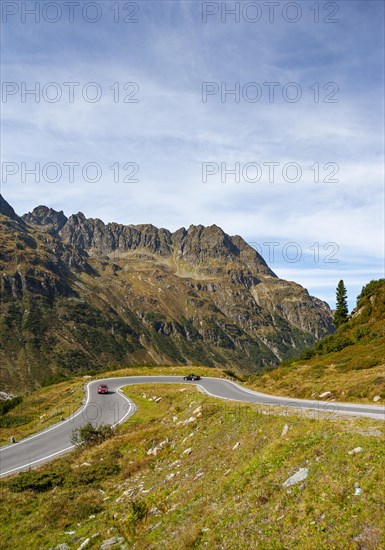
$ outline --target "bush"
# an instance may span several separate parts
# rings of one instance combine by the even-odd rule
[[[28,471],[20,473],[7,484],[12,492],[20,492],[30,490],[37,492],[44,492],[49,490],[56,486],[61,485],[63,481],[63,475],[54,471],[43,472],[35,471]]]
[[[72,444],[78,447],[85,447],[97,444],[111,437],[114,433],[113,428],[109,425],[100,425],[96,427],[89,423],[81,427],[73,430],[72,434],[70,439]]]
[[[0,416],[4,415],[9,411],[14,408],[19,404],[21,403],[23,399],[22,396],[18,396],[11,399],[5,401],[1,401],[0,404]]]
[[[320,355],[340,351],[346,347],[353,344],[353,341],[346,337],[342,335],[337,334],[333,334],[326,337],[322,340],[315,344],[315,349],[316,355]]]
[[[369,328],[365,326],[361,326],[354,330],[353,336],[356,341],[358,341],[360,340],[369,334],[370,334],[370,332]]]
[[[301,354],[299,358],[301,360],[308,360],[312,358],[315,354],[315,350],[313,349],[305,349]]]

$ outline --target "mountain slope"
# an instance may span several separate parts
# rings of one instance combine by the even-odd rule
[[[347,322],[339,326],[335,333],[327,336],[315,344],[313,348],[304,351],[299,360],[285,362],[282,367],[258,377],[254,380],[257,388],[276,394],[303,397],[317,397],[324,392],[328,392],[327,399],[354,400],[358,398],[372,402],[375,397],[381,404],[385,398],[385,279],[368,282],[357,299],[357,305]]]
[[[323,302],[310,296],[300,285],[278,279],[262,258],[240,236],[230,237],[218,227],[191,226],[173,232],[148,225],[105,224],[99,219],[88,219],[81,213],[68,217],[42,205],[20,218],[2,198],[1,228],[2,308],[2,343],[0,359],[0,383],[7,389],[36,387],[41,381],[56,372],[66,375],[70,371],[99,369],[111,365],[147,363],[196,364],[230,367],[246,372],[252,372],[296,354],[332,330],[330,308]]]

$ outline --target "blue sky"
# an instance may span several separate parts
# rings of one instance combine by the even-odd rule
[[[363,285],[373,278],[384,277],[384,53],[384,3],[380,1],[280,2],[270,23],[267,2],[239,2],[239,22],[222,10],[234,8],[235,3],[189,1],[83,2],[76,7],[72,24],[62,1],[45,12],[44,2],[37,2],[40,21],[22,11],[22,4],[30,8],[36,2],[3,2],[2,45],[3,102],[2,107],[2,193],[20,214],[41,203],[64,211],[68,215],[82,210],[87,216],[125,223],[148,223],[172,229],[193,224],[217,224],[230,234],[240,234],[260,251],[278,276],[298,282],[334,307],[335,288],[340,278],[345,279],[352,308]],[[202,99],[202,83],[214,83],[219,92]],[[22,165],[29,170],[39,163],[40,182],[31,174],[23,174]],[[56,183],[53,168],[42,169],[51,163],[58,164],[63,173]],[[41,87],[36,97],[22,92],[35,86],[36,81]],[[206,162],[218,173],[201,177]],[[84,178],[82,170],[88,163],[97,163],[99,174],[91,167]],[[220,94],[239,86],[239,97]],[[71,162],[79,163],[74,167],[74,181],[70,181],[68,167]],[[77,83],[72,102],[67,82]],[[239,168],[239,180],[223,171]],[[269,182],[269,166],[275,162],[274,178]],[[203,22],[202,13],[219,10]],[[315,22],[314,6],[319,5],[319,23]],[[130,178],[131,171],[137,164],[140,172]],[[260,90],[260,101],[248,101]],[[101,92],[101,100],[92,102],[95,92]],[[51,101],[59,90],[62,95],[56,102]],[[314,182],[317,165],[320,181]],[[123,22],[132,16],[137,23]]]

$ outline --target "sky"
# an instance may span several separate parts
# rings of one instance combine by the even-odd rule
[[[148,223],[173,230],[193,224],[218,225],[231,235],[240,235],[260,252],[277,276],[303,284],[309,292],[335,306],[335,289],[340,278],[346,283],[351,310],[363,285],[384,275],[384,5],[383,1],[291,2],[246,1],[208,2],[180,0],[19,2],[2,1],[1,192],[19,215],[43,203],[68,215],[81,211],[88,217],[128,224]]]

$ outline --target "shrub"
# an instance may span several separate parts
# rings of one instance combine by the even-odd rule
[[[1,401],[0,404],[0,416],[4,415],[9,411],[14,408],[21,403],[23,399],[22,396],[18,396],[11,399],[5,401]]]
[[[305,349],[301,354],[299,359],[302,360],[308,360],[312,358],[315,354],[315,350],[313,349]]]
[[[370,332],[369,328],[364,326],[361,326],[354,330],[353,336],[356,341],[358,341],[368,335]]]
[[[143,500],[139,499],[136,499],[131,501],[131,506],[130,504],[131,512],[131,516],[134,521],[135,522],[144,520],[147,518],[149,510],[148,504]]]
[[[12,492],[20,492],[30,490],[37,492],[44,492],[49,490],[56,486],[61,485],[63,481],[63,475],[54,471],[43,472],[35,471],[28,471],[20,473],[7,484]]]
[[[87,423],[87,424],[79,428],[73,430],[72,434],[70,439],[72,444],[81,447],[85,447],[97,444],[113,436],[113,428],[109,425],[101,425],[94,427],[91,423]]]
[[[346,347],[353,344],[353,341],[346,337],[342,335],[337,334],[333,334],[326,337],[320,341],[315,344],[315,349],[316,355],[320,355],[328,353],[340,351]]]

